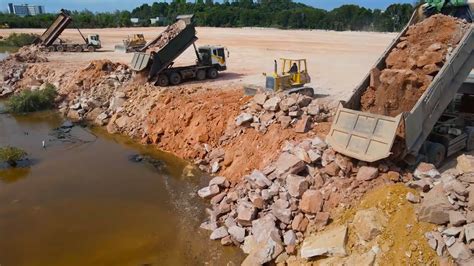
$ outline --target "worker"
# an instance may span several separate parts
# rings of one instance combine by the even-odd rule
[[[458,18],[465,19],[467,22],[472,23],[472,14],[470,8],[470,1],[466,0],[426,0],[424,4],[421,7],[423,13],[427,18],[435,14],[439,13],[453,16]]]
[[[296,63],[293,63],[293,64],[290,69],[289,72],[290,73],[297,73],[298,71],[298,67]]]

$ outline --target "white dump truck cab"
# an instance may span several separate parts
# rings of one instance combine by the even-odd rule
[[[203,65],[212,66],[216,67],[218,71],[226,70],[226,48],[222,46],[206,45],[207,46],[202,46],[198,48],[198,54],[200,61],[199,63]],[[228,56],[228,50],[227,52],[227,58]]]
[[[89,34],[87,38],[88,45],[91,45],[95,47],[96,48],[101,48],[101,43],[100,38],[98,34]]]

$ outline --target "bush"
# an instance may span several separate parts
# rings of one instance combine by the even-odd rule
[[[5,46],[17,47],[21,47],[27,45],[31,45],[39,36],[35,34],[19,33],[11,33],[8,37],[1,41],[0,40],[0,45]]]
[[[23,91],[16,95],[11,96],[6,104],[8,111],[15,113],[23,113],[44,110],[52,108],[54,104],[54,100],[57,95],[56,88],[50,84],[46,84],[45,88],[41,90],[34,90],[36,91],[27,90]]]
[[[0,148],[0,161],[8,163],[11,166],[16,166],[18,161],[22,160],[23,159],[27,156],[27,153],[21,149],[14,147],[8,146],[6,147]]]

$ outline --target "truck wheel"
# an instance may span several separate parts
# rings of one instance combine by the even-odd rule
[[[64,51],[64,47],[62,45],[58,45],[56,48],[57,51],[59,52],[63,52]]]
[[[83,51],[82,47],[80,46],[76,46],[74,50],[74,51],[79,53]]]
[[[202,69],[201,69],[197,71],[196,75],[196,79],[199,80],[204,80],[206,77],[206,71]]]
[[[176,72],[172,72],[170,75],[169,79],[171,84],[173,85],[177,85],[181,83],[182,79],[180,74]]]
[[[88,46],[87,48],[88,52],[95,52],[95,48],[92,46]]]
[[[56,50],[54,46],[50,46],[49,48],[48,46],[48,51],[51,52],[55,52]]]
[[[214,68],[210,68],[207,73],[207,76],[212,79],[216,79],[218,76],[218,71]]]
[[[165,87],[169,85],[169,79],[166,75],[162,74],[158,76],[157,82],[156,82],[158,86]]]
[[[427,142],[426,156],[428,162],[438,167],[441,165],[444,160],[446,156],[446,149],[443,144],[432,142]]]

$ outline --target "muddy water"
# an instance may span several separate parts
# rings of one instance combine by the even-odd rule
[[[49,111],[32,115],[15,117],[0,113],[0,146],[13,145],[25,149],[29,154],[30,162],[23,162],[18,169],[9,169],[0,164],[0,265],[196,265],[208,262],[212,265],[224,265],[230,261],[238,263],[242,260],[242,255],[237,248],[222,247],[219,242],[209,241],[209,233],[198,228],[205,215],[205,203],[193,193],[208,180],[185,162],[167,154],[150,150],[121,138],[113,137],[101,131],[90,131],[75,126],[65,141],[59,140],[52,130],[63,123],[58,115]],[[153,162],[135,162],[129,158],[137,153],[151,156],[158,160]],[[46,141],[46,148],[42,149],[42,140]]]

